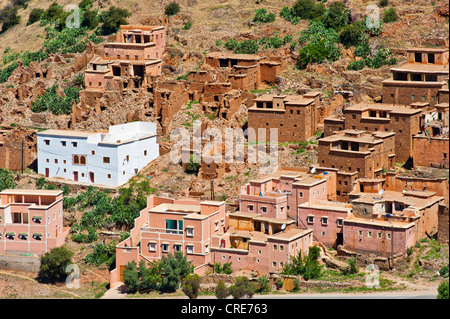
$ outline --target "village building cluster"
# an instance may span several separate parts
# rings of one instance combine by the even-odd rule
[[[194,265],[196,273],[204,274],[213,263],[231,263],[233,269],[252,269],[262,273],[277,273],[288,263],[291,255],[307,254],[311,246],[341,248],[360,253],[393,258],[404,253],[422,238],[436,236],[438,231],[438,210],[449,205],[447,179],[398,176],[393,170],[397,163],[410,163],[412,167],[429,166],[449,169],[448,137],[449,117],[448,48],[438,49],[407,49],[407,63],[391,68],[392,78],[382,81],[383,93],[380,103],[361,103],[345,107],[341,116],[326,117],[323,122],[323,135],[318,141],[317,165],[305,168],[281,167],[276,172],[251,181],[240,188],[238,210],[227,213],[225,201],[149,196],[146,206],[135,220],[130,236],[116,246],[116,264],[110,275],[111,284],[121,281],[125,265],[131,261],[155,261],[170,253],[182,251]],[[36,144],[38,173],[47,178],[74,183],[115,187],[121,186],[159,156],[158,124],[165,135],[171,128],[171,120],[185,103],[199,102],[204,112],[227,120],[244,105],[248,108],[248,128],[278,129],[278,142],[301,142],[312,138],[318,130],[322,93],[313,91],[301,95],[285,94],[251,94],[263,83],[274,83],[287,62],[284,56],[266,56],[213,52],[205,55],[203,66],[177,81],[160,80],[165,46],[165,27],[135,26],[121,26],[115,41],[104,44],[102,55],[92,60],[85,72],[85,89],[82,93],[82,105],[101,109],[100,97],[110,94],[125,94],[126,90],[145,90],[153,94],[152,106],[155,110],[158,123],[137,121],[109,127],[104,133],[64,130],[45,130],[37,133]],[[0,253],[11,251],[42,253],[62,244],[70,231],[63,225],[62,191],[17,189],[0,191]],[[0,167],[18,170],[30,164],[32,147],[11,138],[8,130],[0,132]],[[227,164],[207,164],[202,163],[201,176],[205,179],[214,179],[222,176],[227,169]],[[74,116],[79,116],[83,109],[77,109]]]

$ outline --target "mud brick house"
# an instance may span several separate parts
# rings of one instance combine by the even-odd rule
[[[301,204],[297,207],[298,211],[298,220],[300,226],[313,230],[313,237],[314,241],[320,242],[326,246],[336,248],[344,243],[343,228],[344,220],[351,215],[352,208],[350,204],[333,201],[327,201],[319,200],[314,203],[306,202]]]
[[[4,128],[0,130],[0,168],[3,168],[14,171],[19,171],[28,168],[36,159],[36,130],[26,130],[15,128]]]
[[[305,168],[299,168],[284,167],[272,174],[266,175],[259,179],[252,180],[247,184],[241,187],[239,198],[240,202],[239,211],[260,214],[264,216],[271,215],[276,218],[292,218],[298,225],[297,206],[306,202],[313,203],[320,200],[332,199],[334,195],[334,191],[333,187],[336,182],[336,174],[327,172],[319,173],[311,173],[309,169]]]
[[[448,100],[449,57],[449,48],[412,48],[406,50],[407,60],[405,64],[391,68],[390,70],[392,77],[383,81],[382,98],[383,103],[388,103],[409,105],[415,102],[426,102],[433,106],[441,101]]]
[[[0,192],[0,254],[11,252],[33,253],[42,254],[64,244],[66,237],[70,231],[70,227],[63,227],[63,192],[59,190],[37,190],[15,189],[7,189]]]
[[[414,167],[424,166],[427,167],[434,167],[449,168],[449,145],[448,130],[446,136],[444,135],[431,136],[424,133],[413,136],[413,149]]]
[[[313,245],[312,230],[295,226],[295,220],[279,218],[272,214],[263,214],[243,212],[228,213],[229,227],[225,233],[212,236],[213,263],[224,263],[231,262],[231,266],[233,270],[246,269],[254,270],[264,274],[279,272],[289,261],[291,256],[297,256],[301,251],[302,255],[309,253],[309,247]]]
[[[381,194],[377,193],[357,192],[351,194],[352,214],[343,221],[343,243],[345,248],[365,254],[370,253],[387,257],[393,256],[400,253],[405,253],[407,248],[412,247],[418,241],[427,236],[436,236],[438,229],[438,205],[444,198],[431,191],[406,191],[401,192],[385,191]]]
[[[423,112],[423,108],[415,108],[390,104],[366,103],[361,103],[346,108],[344,111],[344,117],[340,118],[324,118],[324,127],[325,136],[347,129],[362,130],[370,132],[395,132],[395,148],[396,160],[399,162],[405,162],[408,158],[412,157],[412,137],[421,131],[422,118]]]
[[[147,122],[132,122],[126,124],[111,126],[107,133],[60,130],[48,130],[37,133],[38,165],[38,173],[47,177],[62,178],[76,182],[102,185],[116,187],[125,183],[145,166],[159,156],[159,146],[157,142],[156,124]]]
[[[318,108],[320,104],[321,92],[311,92],[303,95],[277,95],[265,94],[254,99],[254,105],[248,109],[248,127],[254,129],[257,133],[260,128],[266,129],[266,141],[269,141],[268,132],[273,128],[278,129],[278,142],[283,142],[304,141],[313,136],[316,131],[318,122]]]
[[[336,195],[336,199],[340,201],[347,201],[349,192],[353,190],[354,182],[359,178],[374,178],[382,176],[382,171],[394,168],[396,155],[395,150],[395,133],[381,131],[372,133],[358,130],[344,130],[333,135],[325,137],[319,140],[318,153],[318,157],[319,171],[335,171],[337,174]]]
[[[142,260],[149,262],[159,260],[170,253],[173,255],[177,251],[181,251],[194,266],[196,273],[203,274],[208,264],[214,260],[212,251],[213,241],[213,236],[225,233],[226,225],[225,202],[211,201],[205,201],[201,202],[189,199],[176,199],[152,196],[147,199],[147,207],[140,212],[140,216],[135,219],[134,227],[131,231],[130,237],[119,243],[116,247],[116,268],[110,272],[110,281],[111,285],[118,281],[123,281],[123,269],[127,263],[134,260],[138,263]]]

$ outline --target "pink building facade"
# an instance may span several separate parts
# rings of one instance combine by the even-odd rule
[[[144,260],[148,262],[159,260],[164,256],[180,251],[191,261],[196,273],[203,274],[207,266],[213,259],[211,251],[212,243],[212,236],[224,233],[226,225],[225,202],[209,201],[201,202],[189,199],[181,200],[152,196],[147,199],[147,206],[135,220],[135,226],[131,231],[131,236],[116,246],[116,267],[110,274],[110,280],[111,284],[122,280],[123,269],[128,262]]]
[[[63,227],[63,196],[62,191],[46,190],[7,189],[0,192],[0,253],[6,253],[10,251],[42,254],[64,244],[66,237],[70,231],[70,227]]]

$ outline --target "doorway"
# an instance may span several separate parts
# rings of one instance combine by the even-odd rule
[[[74,181],[78,181],[78,172],[76,171],[73,172],[74,176]]]

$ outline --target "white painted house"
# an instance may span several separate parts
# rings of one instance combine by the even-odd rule
[[[125,183],[145,166],[159,156],[159,145],[157,141],[157,129],[155,123],[145,122],[133,122],[109,127],[108,133],[87,132],[64,130],[48,130],[37,133],[38,173],[48,177],[59,177],[82,183],[89,183],[116,187]]]

